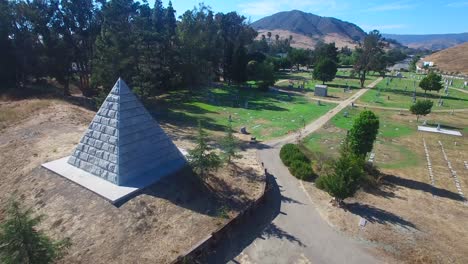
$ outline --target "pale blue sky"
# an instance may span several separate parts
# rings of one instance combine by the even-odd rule
[[[370,0],[366,1],[362,0],[252,0],[208,0],[204,1],[188,0],[173,0],[172,2],[178,16],[202,2],[211,7],[214,12],[224,12],[235,11],[249,18],[253,22],[261,18],[278,12],[296,9],[322,16],[328,16],[351,22],[361,27],[366,31],[377,29],[384,33],[409,34],[431,34],[468,32],[468,0],[406,0],[396,1]],[[154,0],[148,0],[152,7]],[[163,0],[165,7],[169,0]]]

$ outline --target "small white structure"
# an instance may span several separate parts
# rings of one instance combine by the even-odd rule
[[[432,67],[434,66],[434,62],[430,61],[423,61],[423,66],[427,66]]]
[[[327,97],[328,95],[327,91],[328,91],[327,87],[326,85],[322,85],[316,84],[318,85],[315,85],[314,95],[316,96]]]
[[[155,182],[162,178],[179,170],[187,164],[184,156],[127,86],[124,81],[119,78],[94,118],[71,156],[43,164],[43,166],[76,183],[108,199],[114,203],[130,194]]]
[[[418,131],[429,132],[445,134],[449,135],[458,136],[462,136],[461,132],[454,130],[450,130],[441,128],[439,124],[437,128],[425,126],[418,126]]]

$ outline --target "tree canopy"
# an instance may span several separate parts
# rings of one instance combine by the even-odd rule
[[[330,59],[325,57],[320,60],[314,67],[313,73],[313,77],[314,79],[322,81],[323,83],[331,81],[335,78],[337,71],[337,66],[336,62]]]
[[[374,70],[379,72],[382,68],[382,63],[384,51],[383,50],[384,43],[382,42],[380,33],[376,30],[370,32],[365,38],[363,42],[356,49],[356,58],[355,63],[353,67],[354,71],[358,74],[360,81],[361,87],[364,87],[364,83],[366,79],[367,72]]]
[[[357,118],[354,120],[353,125],[349,131],[347,139],[349,141],[350,149],[355,154],[360,156],[364,156],[372,150],[374,142],[377,136],[379,127],[379,120],[377,116],[373,112],[369,110],[365,110],[359,114]]]
[[[433,102],[430,100],[417,100],[414,104],[410,106],[410,109],[411,113],[417,116],[417,121],[419,121],[419,117],[422,116],[424,116],[430,113],[433,105]]]
[[[425,92],[426,93],[428,91],[440,91],[442,88],[442,80],[441,76],[433,72],[430,72],[429,74],[420,81],[419,85]]]

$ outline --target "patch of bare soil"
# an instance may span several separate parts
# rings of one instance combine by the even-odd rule
[[[352,198],[347,198],[345,208],[336,208],[330,203],[331,197],[323,191],[315,187],[313,183],[303,182],[307,191],[323,218],[327,220],[330,225],[347,234],[362,240],[380,249],[381,256],[384,261],[394,263],[468,263],[468,206],[463,201],[457,190],[454,179],[451,174],[438,142],[442,143],[453,168],[456,172],[465,196],[468,194],[468,170],[464,166],[464,161],[468,161],[468,136],[457,137],[428,133],[415,133],[410,136],[395,139],[395,144],[403,146],[411,150],[419,161],[417,165],[381,170],[383,176],[379,187],[362,189]],[[431,120],[444,120],[444,124],[452,124],[457,127],[462,128],[468,126],[466,114],[458,113],[456,115],[442,114],[431,114]],[[427,144],[434,174],[435,186],[431,185],[423,143],[423,137]],[[361,219],[366,219],[366,224],[363,228],[360,224]],[[330,130],[330,128],[322,128],[321,132]],[[376,158],[383,157],[376,152]]]
[[[264,179],[252,148],[246,148],[241,159],[233,165],[214,172],[202,181],[187,170],[182,173],[164,179],[123,204],[115,206],[93,193],[39,166],[41,164],[70,154],[79,140],[94,115],[93,112],[61,101],[45,100],[39,103],[42,107],[35,107],[23,113],[29,104],[38,105],[32,99],[12,102],[1,102],[0,111],[16,109],[7,114],[8,120],[0,120],[5,126],[0,135],[0,204],[2,208],[13,195],[26,206],[33,208],[36,212],[47,216],[41,226],[47,233],[56,238],[70,237],[72,245],[62,263],[168,263],[221,226],[252,200],[258,198],[264,187]],[[180,130],[168,124],[163,127],[179,147],[188,148],[192,145],[191,139],[196,130]]]

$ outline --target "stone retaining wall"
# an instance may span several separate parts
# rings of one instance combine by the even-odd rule
[[[171,264],[175,264],[192,263],[201,258],[213,249],[219,240],[226,239],[230,236],[231,231],[240,225],[245,224],[245,220],[251,216],[265,201],[265,195],[268,191],[272,184],[265,178],[265,187],[260,197],[256,200],[247,205],[246,208],[233,218],[229,220],[229,222],[215,231],[204,239],[200,241],[196,244],[190,249],[175,259]]]

